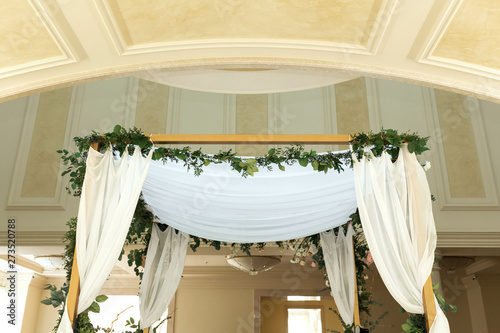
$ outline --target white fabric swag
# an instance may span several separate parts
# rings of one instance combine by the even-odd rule
[[[151,238],[147,252],[146,259],[139,297],[140,305],[141,329],[149,327],[160,319],[167,309],[174,296],[181,278],[184,266],[189,239],[189,235],[179,231],[177,234],[174,229],[169,226],[163,233],[155,223],[152,229]]]
[[[320,233],[321,243],[328,277],[332,293],[335,303],[344,322],[349,325],[353,323],[353,319],[355,302],[355,270],[353,240],[353,229],[351,224],[344,235],[343,228],[339,228],[338,237],[333,231],[323,232]]]
[[[104,284],[118,258],[126,237],[141,189],[149,168],[153,150],[146,158],[142,157],[140,149],[136,148],[133,155],[130,159],[127,152],[120,158],[116,159],[110,150],[102,154],[90,148],[87,159],[86,174],[82,189],[78,217],[76,241],[78,270],[80,277],[80,291],[78,307],[78,314],[86,310],[92,303]],[[73,332],[68,316],[66,307],[58,332]]]
[[[385,285],[395,300],[407,311],[413,313],[424,313],[422,294],[423,287],[432,271],[437,237],[432,213],[431,196],[425,174],[414,154],[410,154],[405,144],[401,149],[397,161],[393,164],[390,157],[385,151],[380,158],[375,158],[368,149],[360,162],[353,155],[358,206],[364,233],[374,261]],[[448,322],[443,312],[435,300],[437,316],[430,333],[441,333],[450,332]]]
[[[286,166],[286,172],[281,171],[275,166],[273,172],[263,168],[252,177],[243,178],[226,163],[208,165],[199,177],[195,176],[192,171],[188,173],[184,164],[169,163],[164,164],[160,161],[153,161],[143,188],[143,195],[147,203],[163,223],[189,234],[204,238],[228,242],[245,243],[279,241],[303,237],[336,227],[346,223],[357,206],[354,187],[353,171],[348,167],[342,172],[331,170],[326,174],[314,171],[310,166],[306,168],[299,165]]]

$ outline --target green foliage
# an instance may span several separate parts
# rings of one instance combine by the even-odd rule
[[[50,297],[46,297],[46,298],[40,302],[45,305],[50,305],[59,310],[58,311],[59,317],[53,330],[55,332],[57,332],[64,310],[69,287],[68,283],[64,283],[62,287],[59,290],[56,285],[47,284],[44,288],[44,290],[50,290]],[[98,332],[96,331],[88,330],[94,327],[91,324],[87,314],[88,312],[92,312],[99,313],[100,311],[99,303],[106,301],[108,297],[104,295],[99,295],[87,310],[83,313],[78,316],[76,328],[80,329],[75,332]]]
[[[397,159],[399,152],[399,148],[403,146],[404,143],[407,143],[409,152],[418,155],[429,149],[426,146],[429,137],[424,138],[420,137],[415,133],[404,133],[400,134],[395,130],[390,129],[386,130],[382,129],[381,132],[377,133],[370,132],[366,134],[362,133],[355,134],[350,142],[353,152],[356,153],[358,159],[360,159],[364,154],[363,148],[370,148],[375,156],[380,156],[384,150],[391,156],[393,160]]]
[[[64,312],[64,308],[69,286],[68,284],[64,283],[62,287],[59,289],[54,285],[49,284],[45,285],[44,290],[50,290],[50,297],[46,297],[46,298],[40,302],[45,305],[50,305],[59,310],[58,311],[59,317],[53,330],[55,332],[57,332],[62,316]]]
[[[76,234],[77,218],[73,217],[68,220],[66,224],[68,226],[68,230],[65,234],[62,239],[65,244],[65,250],[63,254],[63,266],[66,271],[66,280],[69,281],[71,275],[76,244]]]
[[[402,325],[403,332],[412,333],[427,333],[425,318],[425,315],[421,314],[416,314],[408,313],[409,317],[406,322],[406,323]],[[441,309],[445,312],[449,310],[453,312],[457,312],[457,307],[454,305],[448,304],[445,300],[442,295],[437,292],[437,290],[439,287],[439,283],[433,284],[433,291],[436,298]],[[403,313],[407,312],[401,307],[400,312]]]

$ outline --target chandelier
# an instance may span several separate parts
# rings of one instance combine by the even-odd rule
[[[235,256],[233,257],[228,257],[227,260],[228,264],[239,270],[246,272],[253,276],[257,275],[260,272],[266,271],[272,268],[276,265],[281,262],[280,258],[275,256]]]

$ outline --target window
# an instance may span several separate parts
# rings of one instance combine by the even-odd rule
[[[287,296],[287,301],[321,301],[321,296]]]
[[[321,308],[287,308],[288,320],[288,326],[287,333],[322,333],[322,313]]]

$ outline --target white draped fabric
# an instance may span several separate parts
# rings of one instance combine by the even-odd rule
[[[322,249],[329,281],[335,303],[344,322],[349,325],[353,323],[353,319],[355,302],[355,270],[353,240],[353,229],[350,224],[345,234],[341,227],[337,237],[333,231],[323,232],[320,233]]]
[[[125,240],[142,186],[151,162],[152,152],[144,159],[138,147],[130,159],[127,152],[120,158],[115,159],[111,150],[102,154],[90,148],[87,160],[86,174],[82,190],[79,209],[76,240],[78,269],[80,277],[80,291],[78,307],[78,313],[85,311],[92,303],[98,294],[117,261]],[[58,332],[73,332],[69,320],[66,307]]]
[[[164,164],[159,161],[153,161],[143,188],[143,197],[162,222],[186,233],[204,238],[239,243],[278,241],[299,238],[330,229],[345,223],[357,208],[352,170],[348,167],[341,173],[331,170],[326,174],[315,171],[310,167],[303,167],[299,165],[287,166],[285,172],[278,170],[269,171],[261,169],[254,177],[243,178],[226,163],[208,165],[199,177],[187,172],[183,164],[170,163]]]
[[[148,248],[139,297],[140,303],[141,329],[149,327],[161,318],[174,296],[181,278],[184,266],[189,238],[188,234],[181,232],[176,233],[174,229],[169,226],[163,233],[155,223],[152,229],[151,239]]]
[[[406,145],[400,149],[398,160],[393,164],[390,156],[385,152],[377,159],[368,151],[361,161],[354,160],[354,171],[358,206],[364,233],[377,268],[386,286],[393,297],[406,311],[413,313],[424,313],[422,294],[423,287],[432,271],[437,237],[432,213],[431,196],[425,174],[414,154],[410,154]],[[450,331],[446,317],[435,301],[437,313],[436,321],[431,329],[431,333],[445,333]]]

